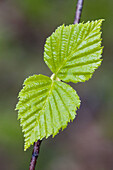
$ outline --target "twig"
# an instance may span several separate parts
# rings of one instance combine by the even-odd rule
[[[40,146],[42,141],[38,140],[38,141],[34,143],[34,150],[33,148],[32,156],[30,164],[29,170],[35,170],[35,166],[36,166],[37,159],[39,155]]]
[[[29,170],[35,170],[35,168],[38,156],[39,156],[40,146],[42,141],[38,140],[38,141],[34,143],[34,148],[32,154],[32,156],[30,164]],[[83,5],[83,1],[85,0],[78,0],[76,10],[76,12],[74,24],[79,23],[81,15]]]
[[[83,4],[84,0],[78,0],[76,9],[76,13],[75,17],[74,24],[79,23],[80,19],[83,6]]]

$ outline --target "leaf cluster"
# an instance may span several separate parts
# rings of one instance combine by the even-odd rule
[[[47,138],[51,135],[54,137],[59,131],[59,130],[67,127],[68,122],[73,121],[76,115],[76,111],[80,106],[80,101],[79,97],[74,89],[69,85],[63,82],[71,82],[75,83],[80,82],[84,82],[90,79],[95,70],[99,67],[102,61],[101,56],[102,52],[101,41],[101,25],[103,20],[97,20],[95,21],[66,26],[63,25],[57,28],[55,32],[47,39],[44,49],[44,60],[45,62],[53,73],[52,78],[42,75],[35,75],[31,76],[24,81],[24,85],[23,89],[19,92],[19,101],[15,109],[18,110],[18,118],[22,127],[22,131],[24,132],[25,142],[25,150],[32,144],[36,141],[45,137]]]

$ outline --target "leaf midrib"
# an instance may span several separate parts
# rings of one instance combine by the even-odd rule
[[[39,113],[39,116],[38,117],[40,117],[40,114],[43,114],[45,109],[46,104],[52,92],[54,84],[54,80],[50,80],[52,81],[50,89],[48,93],[48,95],[45,101],[45,103]],[[33,130],[32,131],[34,130],[37,125],[37,122],[39,119],[38,120],[36,116],[35,119],[36,117],[36,122]],[[44,117],[45,125],[46,125],[45,117],[45,113],[44,115]],[[39,128],[40,126],[40,121],[39,123]],[[47,131],[46,130],[46,135],[47,135]],[[45,126],[45,130],[47,129]]]
[[[83,40],[81,40],[75,48],[76,49],[72,49],[74,50],[66,57],[66,61],[65,59],[62,64],[58,70],[55,74],[57,76],[60,71],[63,67],[73,54],[77,51],[79,46],[82,42],[86,40],[88,35],[91,34],[94,30],[94,29],[90,32],[89,33],[89,34],[87,34],[86,38],[85,36]]]

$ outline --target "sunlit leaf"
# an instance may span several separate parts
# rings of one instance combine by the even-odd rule
[[[101,34],[100,29],[103,20],[95,20],[97,21],[88,22],[84,24],[82,23],[73,25],[65,26],[63,25],[58,28],[47,40],[45,46],[44,59],[46,63],[54,74],[63,81],[70,82],[70,81],[75,83],[79,82],[83,82],[91,78],[95,70],[101,63],[102,59],[100,59],[101,57],[102,52],[101,41]]]
[[[42,75],[35,75],[26,79],[24,83],[24,87],[23,88],[19,94],[19,101],[16,107],[16,110],[20,110],[18,112],[18,117],[20,121],[22,128],[23,133],[24,131],[25,143],[25,150],[32,144],[36,141],[40,139],[40,140],[51,135],[54,137],[59,131],[61,128],[63,129],[67,127],[68,122],[69,122],[75,118],[77,107],[78,109],[80,105],[80,101],[78,96],[75,90],[70,86],[62,82],[50,79],[49,77]]]

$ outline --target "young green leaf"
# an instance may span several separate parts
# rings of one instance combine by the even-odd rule
[[[63,25],[58,28],[47,40],[45,46],[44,59],[46,63],[54,74],[63,81],[70,82],[70,81],[75,83],[79,82],[83,82],[91,78],[95,70],[101,63],[102,59],[100,59],[101,57],[102,52],[101,41],[101,34],[100,29],[103,20],[95,20],[97,21],[88,22],[84,24],[82,23],[73,25],[65,26]]]
[[[20,110],[18,112],[18,117],[20,120],[25,139],[25,150],[32,144],[38,140],[53,135],[53,137],[58,133],[61,128],[63,129],[67,127],[68,122],[69,122],[75,118],[76,112],[75,112],[80,105],[80,101],[78,96],[75,90],[70,86],[62,82],[50,79],[49,77],[42,75],[35,75],[28,78],[24,81],[24,86],[20,93],[19,94],[19,101],[16,107],[16,110]]]

